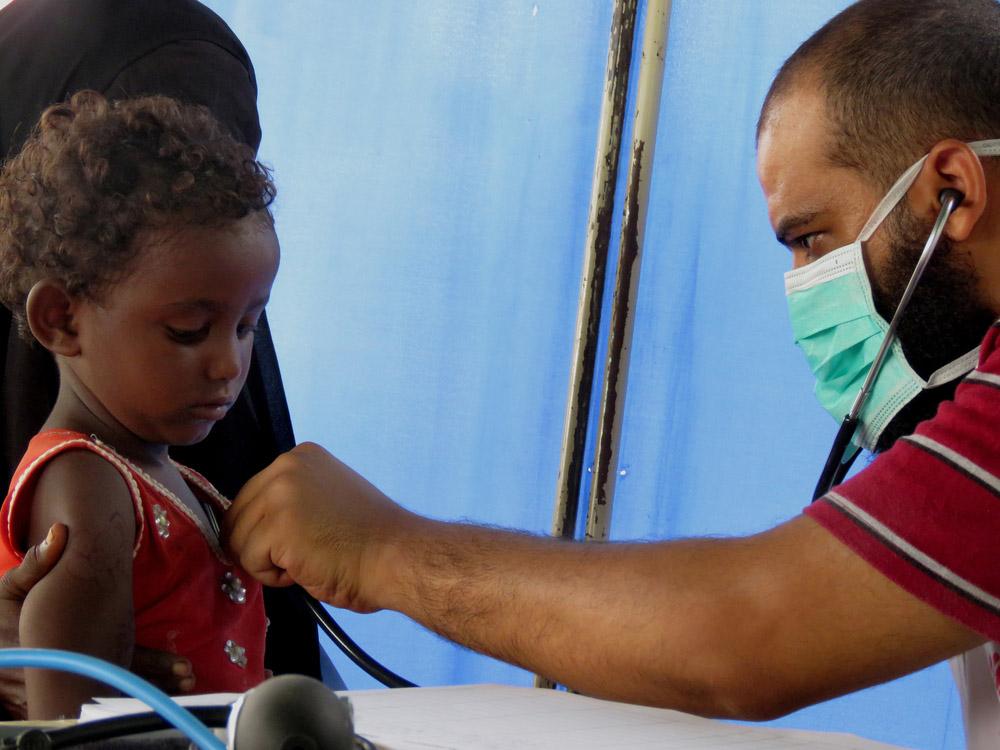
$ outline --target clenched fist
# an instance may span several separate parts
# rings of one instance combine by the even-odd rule
[[[365,479],[316,444],[304,443],[283,455],[245,484],[224,518],[223,539],[231,554],[249,574],[269,586],[286,586],[297,583],[318,599],[337,607],[365,613],[393,605],[396,597],[394,567],[398,561],[397,552],[405,547],[407,537],[418,532],[422,519],[398,506]]]

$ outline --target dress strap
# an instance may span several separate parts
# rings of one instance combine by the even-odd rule
[[[133,551],[133,558],[138,554],[143,536],[144,526],[144,518],[141,494],[134,475],[129,468],[114,452],[109,450],[99,443],[81,433],[60,430],[41,433],[41,437],[58,437],[66,439],[49,440],[50,444],[19,471],[16,481],[9,494],[3,510],[3,521],[7,538],[13,541],[19,538],[15,527],[20,509],[31,503],[31,490],[46,464],[59,455],[72,450],[87,450],[100,456],[115,468],[124,480],[133,503],[136,522],[136,533]]]

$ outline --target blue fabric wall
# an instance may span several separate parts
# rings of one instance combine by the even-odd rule
[[[244,41],[257,67],[264,138],[261,156],[275,167],[280,193],[276,211],[284,258],[269,310],[298,439],[319,441],[409,508],[430,515],[547,531],[551,515],[611,7],[595,0],[327,1],[210,0]],[[806,503],[835,427],[812,399],[809,371],[791,341],[780,278],[790,259],[773,239],[755,174],[753,131],[762,96],[781,61],[818,26],[847,4],[842,0],[674,0],[622,451],[612,533],[618,539],[752,533],[793,516]],[[961,748],[960,711],[945,666],[800,712],[777,724],[847,731],[916,748]],[[452,646],[393,613],[341,617],[352,634],[390,667],[423,685],[491,681],[529,684],[531,675]],[[335,652],[332,657],[351,688],[374,685]]]

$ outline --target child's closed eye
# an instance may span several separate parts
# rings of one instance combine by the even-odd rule
[[[251,338],[256,334],[260,332],[264,325],[263,320],[264,309],[267,302],[267,297],[256,301],[251,305],[244,309],[243,313],[236,327],[236,334],[239,339],[246,339]]]
[[[237,326],[237,335],[239,338],[243,338],[254,335],[260,330],[260,325],[258,321],[253,323],[244,323]]]
[[[167,325],[165,327],[171,339],[181,344],[195,344],[201,342],[207,337],[210,328],[207,324],[195,329],[180,328]]]

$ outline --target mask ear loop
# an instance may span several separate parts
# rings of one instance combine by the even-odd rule
[[[859,416],[891,345],[895,339],[898,324],[944,232],[947,220],[964,199],[964,195],[959,191],[948,187],[939,194],[941,209],[893,316],[881,345],[850,411],[841,424],[814,491],[813,500],[820,498],[843,479],[860,450],[849,451],[850,442],[858,427]]]

